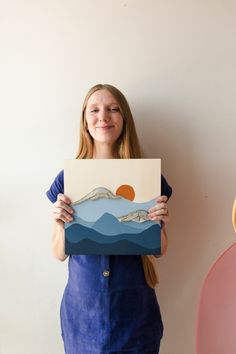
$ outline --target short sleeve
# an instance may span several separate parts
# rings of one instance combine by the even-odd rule
[[[61,171],[60,171],[54,180],[48,191],[46,193],[47,196],[52,203],[56,202],[57,198],[57,195],[60,193],[64,194],[64,170],[63,170]]]
[[[166,195],[168,199],[169,199],[172,194],[172,189],[171,187],[167,182],[164,176],[162,174],[161,177],[161,195]]]

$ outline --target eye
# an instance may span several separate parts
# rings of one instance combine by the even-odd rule
[[[117,107],[113,107],[109,110],[111,110],[111,112],[119,112],[119,108]]]
[[[94,113],[98,112],[98,109],[94,109],[90,110],[90,113]]]

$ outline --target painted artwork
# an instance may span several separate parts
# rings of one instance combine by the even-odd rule
[[[65,165],[65,193],[72,201],[71,206],[74,210],[73,221],[65,224],[65,254],[129,255],[161,254],[161,242],[160,238],[161,230],[160,223],[149,220],[147,210],[156,204],[156,198],[161,194],[161,165],[159,159],[86,159],[84,160],[66,160]]]

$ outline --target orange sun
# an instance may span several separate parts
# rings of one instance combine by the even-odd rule
[[[135,196],[135,192],[132,186],[128,185],[122,185],[118,187],[116,191],[116,195],[121,196],[126,199],[131,200],[129,201],[133,201]]]

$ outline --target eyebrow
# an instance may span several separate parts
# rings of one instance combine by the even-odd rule
[[[99,106],[99,104],[95,103],[92,104],[87,106],[90,108],[97,106]],[[111,103],[110,103],[107,105],[106,106],[116,105],[119,106],[117,102],[113,102]]]

